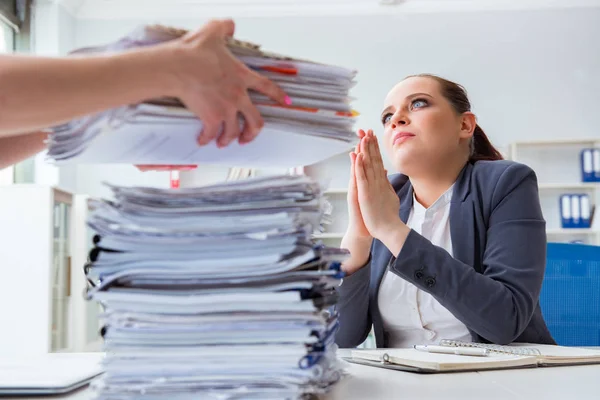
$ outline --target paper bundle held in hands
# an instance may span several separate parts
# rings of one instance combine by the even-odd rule
[[[282,106],[262,94],[251,92],[251,98],[265,120],[264,128],[255,140],[245,145],[234,142],[222,149],[217,148],[215,141],[201,148],[197,143],[197,137],[202,129],[202,122],[176,99],[150,99],[146,102],[112,109],[72,121],[54,128],[49,139],[48,157],[55,162],[153,164],[219,164],[244,167],[294,167],[300,165],[310,165],[351,149],[357,141],[353,129],[356,113],[351,109],[349,91],[354,84],[355,71],[337,66],[321,64],[265,52],[255,45],[231,39],[228,47],[237,58],[251,68],[275,81],[292,99],[292,106]],[[187,32],[160,26],[145,26],[116,42],[105,46],[81,49],[74,53],[80,54],[118,51],[136,47],[149,46],[178,38]]]
[[[339,379],[341,370],[336,360],[334,336],[338,328],[338,317],[333,308],[337,300],[335,288],[343,277],[339,265],[349,256],[347,251],[311,242],[311,234],[320,227],[324,204],[321,187],[307,176],[288,176],[254,178],[197,188],[174,190],[111,186],[115,200],[91,200],[93,210],[87,222],[96,233],[86,272],[90,285],[87,296],[103,305],[103,333],[106,355],[104,376],[94,384],[100,399],[208,398],[295,399],[307,393],[322,393]]]

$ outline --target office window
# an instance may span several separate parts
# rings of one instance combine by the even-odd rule
[[[30,1],[20,0],[0,0],[0,53],[25,52],[29,51],[28,40],[29,42],[29,16],[25,12],[30,5]],[[34,158],[31,158],[15,165],[13,169],[13,183],[34,183],[34,175],[35,169]]]
[[[12,52],[14,47],[14,31],[4,21],[0,21],[0,53],[5,53]]]

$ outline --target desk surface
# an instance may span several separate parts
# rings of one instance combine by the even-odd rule
[[[600,365],[538,368],[527,369],[479,372],[434,374],[428,375],[397,371],[352,364],[348,364],[347,371],[348,375],[340,382],[334,388],[323,400],[384,399],[404,398],[456,400],[480,399],[493,400],[497,399],[520,400],[542,399],[547,400],[562,400],[576,397],[579,400],[596,399],[600,398]],[[92,400],[94,396],[90,389],[82,389],[69,395],[48,397],[54,400]],[[26,398],[20,397],[12,400],[40,400],[45,397]]]
[[[358,365],[353,365],[347,370],[350,374],[347,378],[337,384],[325,400],[360,399],[386,399],[405,398],[457,400],[480,399],[492,400],[499,399],[509,399],[530,400],[534,399],[561,400],[573,398],[582,399],[600,399],[600,365],[560,367],[461,373],[450,373],[426,375]],[[574,388],[579,392],[575,397]]]

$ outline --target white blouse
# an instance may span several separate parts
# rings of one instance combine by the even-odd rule
[[[411,347],[416,344],[431,344],[436,343],[441,339],[448,339],[470,341],[472,337],[466,326],[456,318],[431,295],[390,271],[388,266],[379,289],[378,296],[379,309],[383,320],[384,329],[389,335],[388,347],[398,348]],[[453,255],[449,216],[453,185],[430,207],[426,209],[419,203],[413,195],[413,207],[406,225],[431,241],[434,245],[444,248],[451,256]]]

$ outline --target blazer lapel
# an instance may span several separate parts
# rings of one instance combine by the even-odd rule
[[[407,189],[404,191],[407,193],[403,194],[401,190],[399,194],[401,200],[400,211],[400,217],[402,221],[406,224],[408,220],[413,203],[413,189],[411,184],[407,181]]]
[[[454,188],[450,208],[450,226],[452,241],[453,257],[469,265],[474,265],[473,250],[475,246],[475,239],[472,227],[475,216],[472,202],[466,200],[470,194],[471,174],[473,166],[468,162],[459,175]]]

